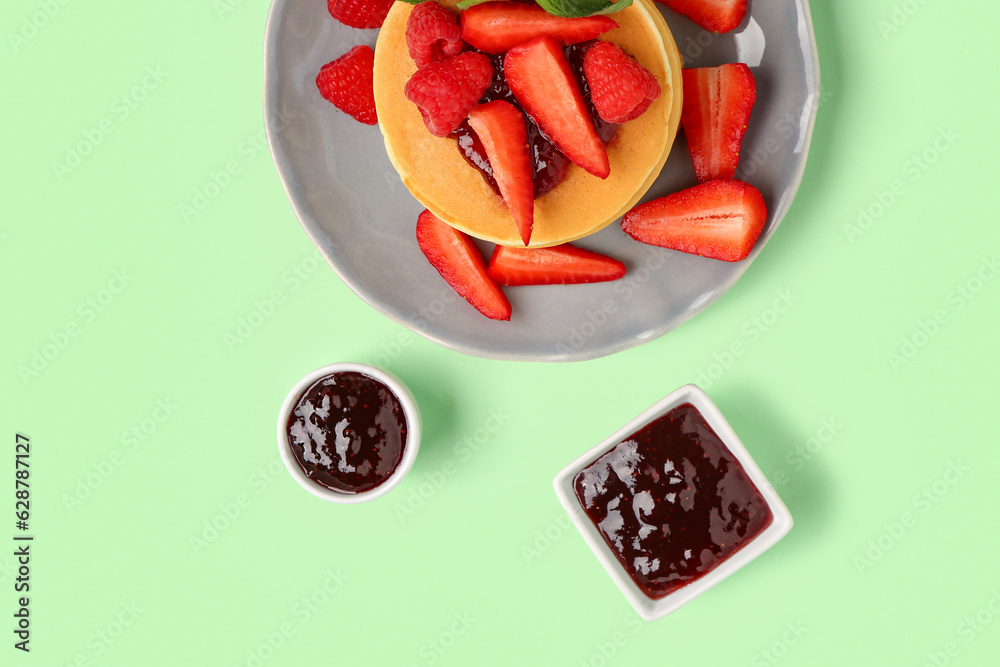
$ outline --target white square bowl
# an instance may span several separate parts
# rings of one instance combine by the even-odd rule
[[[611,577],[638,613],[646,620],[656,620],[678,609],[731,575],[775,544],[792,528],[793,521],[789,511],[717,407],[699,387],[690,383],[672,392],[596,446],[577,458],[556,476],[553,483],[558,498],[585,540]],[[706,574],[659,599],[653,599],[644,593],[627,572],[577,499],[573,487],[573,480],[578,473],[627,437],[671,410],[688,402],[696,408],[742,466],[766,502],[773,516],[772,524]]]

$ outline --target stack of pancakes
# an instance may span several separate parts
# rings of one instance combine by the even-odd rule
[[[607,148],[611,174],[603,180],[570,163],[564,182],[536,200],[530,247],[546,247],[572,241],[598,231],[630,210],[651,186],[666,161],[678,127],[682,104],[681,58],[668,27],[652,0],[635,0],[631,6],[610,16],[620,25],[599,38],[617,44],[653,74],[661,86],[661,95],[639,118],[622,124]],[[417,107],[405,98],[404,87],[417,68],[408,53],[405,36],[408,17],[414,6],[397,1],[386,18],[376,43],[374,70],[374,93],[379,122],[388,155],[407,188],[427,208],[445,222],[470,235],[502,245],[523,246],[515,224],[502,198],[488,185],[480,172],[466,161],[452,137],[435,137],[428,132]],[[443,5],[453,9],[454,0],[442,0]]]

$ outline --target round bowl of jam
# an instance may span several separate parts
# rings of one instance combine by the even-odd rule
[[[372,500],[391,490],[411,469],[419,448],[421,427],[419,413],[413,396],[402,382],[391,374],[370,366],[354,363],[338,363],[319,368],[299,381],[288,394],[281,408],[277,426],[277,437],[281,458],[289,472],[300,485],[314,495],[328,501],[350,504]]]

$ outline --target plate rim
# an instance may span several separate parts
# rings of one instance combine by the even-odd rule
[[[807,91],[808,118],[803,136],[802,157],[794,169],[789,187],[784,190],[778,206],[772,213],[772,223],[757,242],[748,257],[736,263],[739,267],[695,307],[684,311],[679,322],[669,320],[660,326],[652,329],[643,337],[624,337],[610,343],[592,347],[585,346],[571,352],[521,353],[492,351],[487,347],[470,345],[448,339],[417,325],[418,318],[408,320],[365,294],[364,287],[349,278],[327,250],[326,245],[306,224],[307,216],[297,203],[290,161],[277,139],[281,130],[275,126],[277,114],[273,111],[277,82],[277,36],[280,11],[289,0],[272,0],[266,19],[263,55],[263,93],[262,100],[265,134],[270,153],[287,198],[300,225],[343,283],[364,302],[392,321],[445,348],[475,357],[498,360],[548,363],[586,361],[612,355],[658,339],[697,316],[731,289],[756,259],[782,222],[793,204],[804,177],[820,102],[821,82],[818,47],[808,0],[791,0],[805,25],[811,68],[812,89]]]

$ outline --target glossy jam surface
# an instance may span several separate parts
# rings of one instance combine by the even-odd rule
[[[297,462],[308,477],[320,485],[341,493],[354,494],[375,488],[389,478],[399,465],[406,443],[407,425],[403,409],[397,397],[386,385],[364,374],[353,372],[341,372],[325,376],[314,383],[300,396],[287,422],[288,443]]]
[[[577,474],[572,485],[585,511],[637,585],[651,598],[659,599],[708,573],[763,531],[774,520],[770,508],[741,465],[694,406],[685,403],[638,430]]]
[[[529,147],[532,159],[533,169],[534,195],[536,199],[550,191],[562,181],[570,162],[540,131],[530,119],[525,115]],[[593,40],[563,48],[579,84],[589,114],[602,141],[606,144],[612,140],[619,126],[602,121],[593,105],[583,69],[583,60],[586,50],[597,40]],[[483,146],[466,120],[452,135],[457,139],[459,150],[468,162],[480,171],[489,185],[500,194]],[[500,99],[506,101],[523,111],[508,87],[503,66],[503,55],[494,55],[489,57],[494,70],[494,80],[480,100],[480,104]]]

